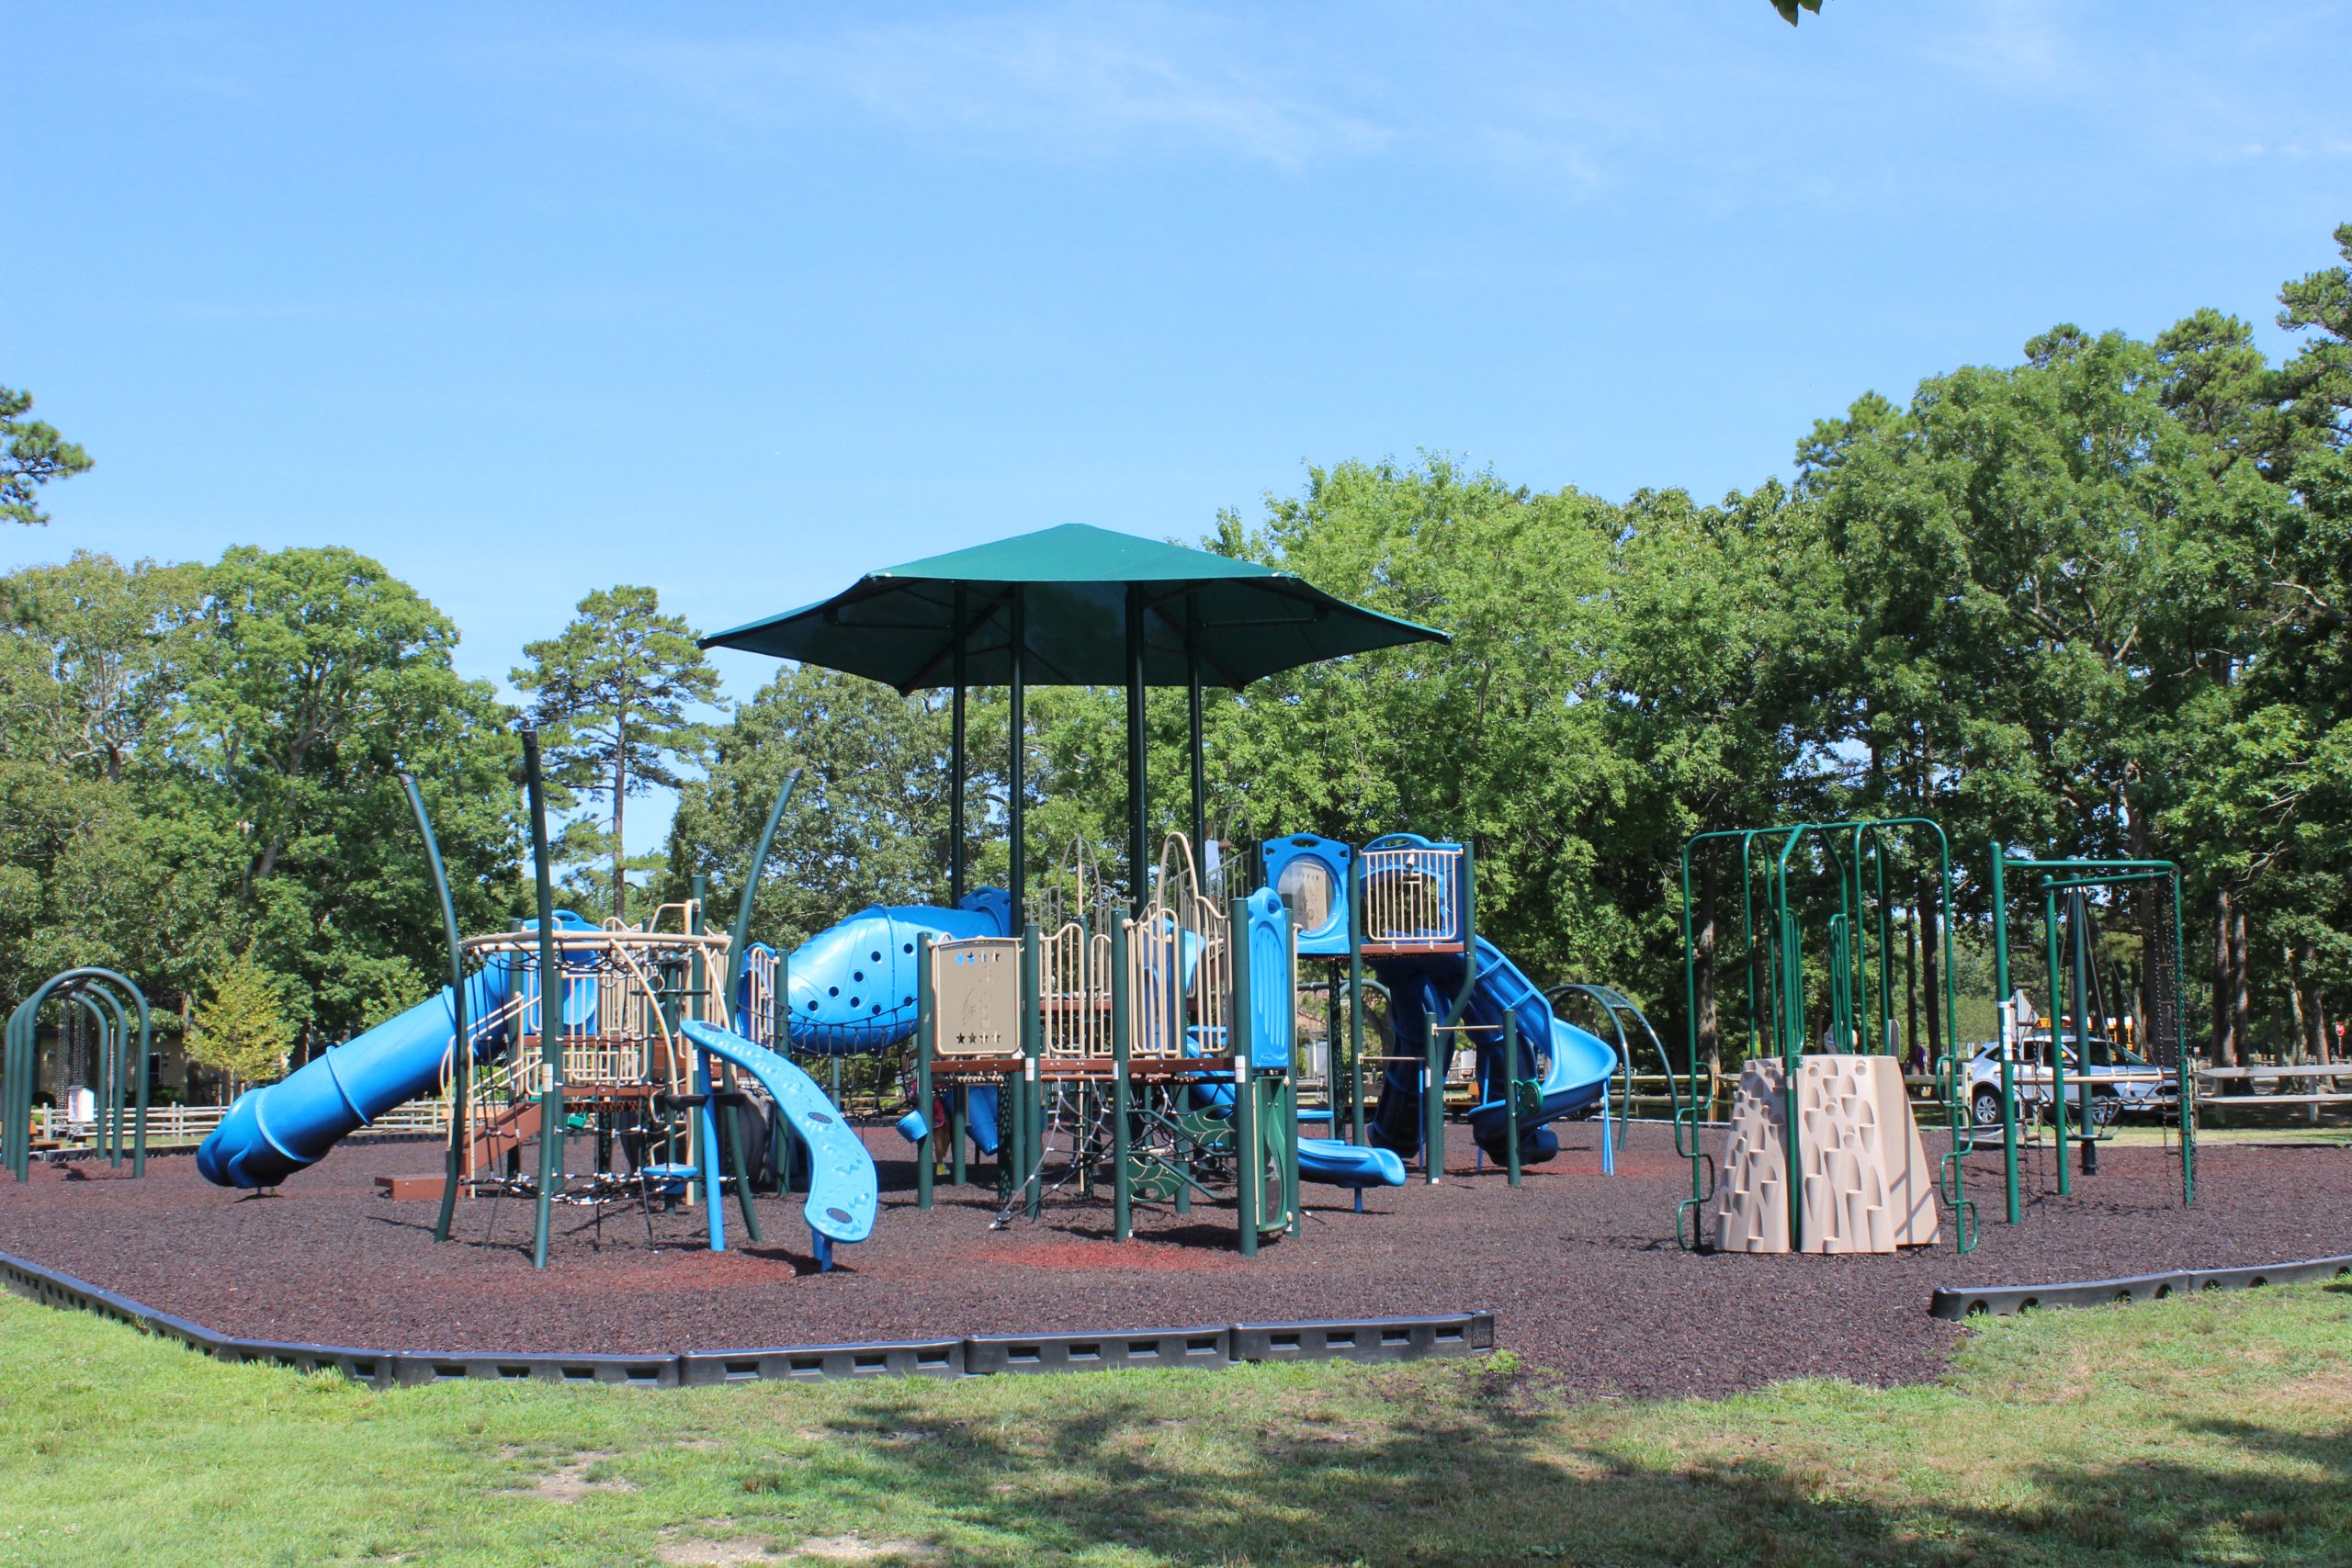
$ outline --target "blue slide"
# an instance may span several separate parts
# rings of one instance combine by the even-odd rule
[[[1478,1060],[1479,1101],[1467,1117],[1474,1135],[1489,1158],[1508,1157],[1510,1080],[1532,1077],[1535,1043],[1549,1041],[1548,1066],[1538,1084],[1538,1102],[1521,1113],[1521,1160],[1532,1164],[1547,1160],[1558,1152],[1558,1139],[1544,1123],[1587,1113],[1598,1105],[1617,1061],[1613,1047],[1555,1015],[1543,993],[1490,942],[1476,942],[1476,974],[1462,1021],[1485,1027]],[[1418,1059],[1390,1064],[1369,1135],[1375,1143],[1407,1156],[1420,1152],[1422,1068],[1430,1024],[1445,1019],[1463,983],[1464,957],[1457,953],[1383,959],[1372,966],[1390,992],[1397,1054]],[[1498,1038],[1506,1015],[1517,1015],[1521,1059],[1506,1066]]]
[[[1351,1144],[1340,1139],[1300,1137],[1298,1144],[1300,1179],[1348,1189],[1404,1186],[1407,1173],[1401,1156],[1391,1149]]]
[[[215,1185],[248,1189],[272,1187],[322,1159],[340,1139],[409,1100],[439,1091],[443,1063],[455,1032],[450,990],[446,987],[435,996],[341,1045],[332,1046],[285,1079],[246,1091],[197,1152],[198,1172]],[[477,1062],[503,1052],[507,1039],[506,1025],[484,1030],[481,1021],[508,1006],[515,978],[505,963],[494,960],[467,981],[467,1017]],[[522,976],[524,1004],[519,1020],[526,1033],[537,1032],[535,975]],[[594,1005],[594,986],[583,982],[565,1002],[568,1017]],[[571,911],[557,912],[562,929],[592,929]]]
[[[693,1020],[682,1026],[684,1037],[700,1051],[730,1063],[752,1076],[764,1088],[807,1148],[809,1188],[803,1213],[816,1240],[818,1262],[830,1266],[831,1243],[856,1243],[870,1235],[879,1201],[876,1168],[863,1142],[816,1082],[779,1055],[732,1032]]]

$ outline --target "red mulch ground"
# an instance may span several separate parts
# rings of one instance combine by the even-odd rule
[[[699,1212],[656,1216],[657,1251],[633,1206],[607,1210],[599,1247],[586,1210],[562,1208],[548,1269],[528,1267],[529,1207],[514,1200],[464,1204],[452,1245],[431,1244],[434,1205],[378,1197],[374,1176],[434,1168],[438,1151],[422,1143],[355,1144],[259,1200],[205,1185],[186,1156],[154,1157],[145,1181],[117,1179],[87,1161],[83,1180],[41,1167],[28,1185],[0,1184],[0,1248],[241,1336],[432,1351],[644,1352],[1007,1333],[1087,1332],[1252,1320],[1373,1317],[1491,1308],[1501,1342],[1588,1393],[1651,1395],[1724,1392],[1809,1374],[1884,1383],[1935,1376],[1960,1331],[1926,1315],[1935,1286],[2057,1280],[2352,1252],[2352,1151],[2211,1145],[2202,1153],[2199,1203],[2183,1211],[2163,1150],[2110,1148],[2074,1199],[2037,1196],[2023,1225],[1999,1224],[1997,1164],[1973,1161],[1971,1185],[1984,1217],[1982,1245],[1965,1258],[1943,1247],[1880,1258],[1691,1256],[1673,1242],[1673,1205],[1688,1183],[1664,1128],[1638,1127],[1615,1178],[1598,1175],[1592,1126],[1565,1128],[1569,1149],[1513,1193],[1497,1170],[1470,1175],[1467,1135],[1458,1127],[1447,1181],[1372,1193],[1361,1216],[1336,1190],[1309,1188],[1306,1231],[1246,1262],[1231,1253],[1230,1212],[1202,1206],[1189,1218],[1139,1210],[1136,1241],[1110,1243],[1108,1202],[1057,1198],[1042,1221],[991,1232],[987,1197],[945,1187],[930,1214],[914,1210],[905,1146],[881,1128],[867,1136],[883,1167],[884,1207],[870,1242],[840,1249],[840,1269],[811,1274],[797,1200],[762,1200],[766,1243],[709,1254]]]

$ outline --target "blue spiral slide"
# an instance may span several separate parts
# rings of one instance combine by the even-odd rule
[[[1521,1163],[1547,1161],[1558,1152],[1558,1140],[1546,1122],[1588,1114],[1599,1105],[1618,1060],[1611,1046],[1555,1015],[1542,991],[1496,946],[1481,937],[1471,952],[1389,953],[1367,964],[1389,994],[1396,1057],[1384,1073],[1380,1099],[1367,1131],[1371,1145],[1399,1159],[1419,1154],[1423,1133],[1421,1089],[1430,1026],[1448,1018],[1462,992],[1467,964],[1471,983],[1459,1022],[1480,1026],[1478,1061],[1479,1100],[1467,1117],[1478,1146],[1492,1159],[1508,1157],[1510,1084],[1534,1077],[1542,1050],[1536,1100],[1521,1111]],[[1349,952],[1347,886],[1355,847],[1311,834],[1268,841],[1264,851],[1268,881],[1303,906],[1323,911],[1317,926],[1300,931],[1297,950],[1302,957],[1342,957]],[[1506,1065],[1500,1032],[1509,1016],[1518,1019],[1519,1060]],[[1445,849],[1418,835],[1396,834],[1376,841],[1374,847]],[[1460,931],[1464,914],[1456,908],[1450,930]]]

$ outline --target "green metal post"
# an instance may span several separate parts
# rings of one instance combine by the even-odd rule
[[[117,1049],[110,1023],[89,987],[79,987],[66,998],[70,1006],[76,1005],[94,1027],[96,1037],[93,1077],[98,1086],[94,1090],[94,1153],[119,1168],[119,1155],[111,1145],[114,1055]]]
[[[2187,1050],[2187,1019],[2181,976],[2177,972],[2174,977],[2175,989],[2177,1107],[2182,1147],[2184,1205],[2195,1203],[2195,1095],[2197,1087]],[[2185,962],[2178,871],[2167,864],[2170,873],[2172,901],[2176,929],[2174,951],[2177,967]]]
[[[132,1175],[135,1179],[143,1177],[151,1088],[152,1030],[150,1014],[143,992],[127,981],[120,981],[131,991],[139,1021],[136,1063],[134,1071],[135,1102]]]
[[[1140,919],[1148,897],[1148,750],[1145,671],[1144,599],[1141,588],[1130,585],[1125,597],[1124,624],[1126,678],[1125,699],[1127,808],[1126,842],[1130,891],[1130,913]]]
[[[1234,900],[1227,912],[1231,930],[1236,934],[1232,948],[1233,1002],[1230,1038],[1234,1077],[1236,1196],[1238,1252],[1244,1257],[1255,1257],[1259,1249],[1259,1222],[1265,1159],[1260,1133],[1258,1093],[1250,1059],[1255,1021],[1249,998],[1250,959],[1246,908],[1241,900]]]
[[[1190,826],[1193,846],[1204,873],[1206,864],[1204,750],[1204,691],[1196,642],[1197,618],[1195,600],[1189,594],[1186,601],[1186,637],[1188,672],[1188,744],[1190,755]]]
[[[1784,1075],[1784,1140],[1786,1146],[1786,1185],[1792,1252],[1804,1251],[1802,1122],[1800,1084],[1804,1038],[1802,945],[1795,917],[1787,907],[1783,880],[1779,912],[1781,939],[1781,1054]]]
[[[1017,585],[1012,592],[1009,660],[1009,739],[1007,818],[1010,842],[1009,890],[1012,923],[1017,928],[1026,920],[1026,825],[1025,661],[1026,608],[1024,590]]]
[[[555,932],[548,840],[537,729],[525,726],[523,739],[538,931],[539,1035],[546,1082],[540,1097],[540,1163],[534,1219],[533,1266],[544,1269],[548,1247],[553,1192],[563,1169],[563,1082],[562,1041],[564,987]]]
[[[1021,1160],[1024,1213],[1033,1219],[1042,1211],[1041,1168],[1044,1156],[1045,1132],[1040,1062],[1042,1047],[1042,1009],[1040,977],[1041,933],[1035,922],[1023,922],[1021,966],[1021,1044],[1023,1060],[1022,1089],[1026,1132]]]
[[[120,1168],[127,1134],[131,1045],[128,1015],[119,998],[102,982],[89,987],[111,1014],[112,1037],[109,1119],[111,1125],[110,1167]],[[142,1041],[139,1059],[142,1072],[145,1060],[145,1046]]]
[[[951,705],[951,773],[949,790],[949,906],[959,907],[966,891],[966,857],[965,847],[967,719],[967,613],[965,591],[959,589],[955,592],[953,607],[956,641],[951,656],[952,701]],[[957,1182],[962,1180],[959,1143]]]
[[[2098,1168],[2097,1128],[2094,1107],[2089,1009],[2091,998],[2088,982],[2087,896],[2076,888],[2068,894],[2068,923],[2070,939],[2078,1077],[2081,1174],[2095,1175]]]
[[[2046,875],[2043,880],[2048,987],[2051,1021],[2046,1046],[2050,1071],[2051,1107],[2057,1154],[2057,1180],[2059,1195],[2068,1195],[2072,1189],[2066,1156],[2069,1131],[2068,1112],[2064,1099],[2065,1082],[2061,1023],[2063,986],[2056,896]]]
[[[915,942],[918,1019],[916,1107],[925,1128],[915,1147],[918,1208],[928,1211],[933,1206],[935,1134],[930,1124],[933,1113],[933,1076],[937,1037],[936,997],[932,964],[933,935],[927,931],[918,933]]]
[[[1131,1117],[1133,1110],[1130,1068],[1132,1043],[1128,970],[1130,922],[1114,919],[1112,933],[1112,1042],[1114,1072],[1113,1141],[1114,1240],[1124,1242],[1132,1236]]]
[[[736,1187],[740,1212],[750,1241],[762,1241],[741,1123],[732,1105],[712,1104],[710,1122]],[[750,1021],[737,1019],[734,1001],[736,985],[749,954],[741,951],[744,938],[740,933],[731,939],[729,968],[717,1011],[730,1031]],[[707,874],[695,872],[689,880],[694,909],[689,932],[697,936],[705,934]],[[691,983],[696,996],[707,1008],[707,988],[714,979],[702,949],[697,943],[693,953]],[[737,927],[747,928],[752,898],[767,846],[764,839],[751,868],[744,897],[739,901]],[[713,1092],[734,1096],[740,1086],[734,1064],[723,1063],[714,1076]],[[771,817],[770,833],[793,784],[789,779]]]
[[[2006,1224],[2020,1224],[2022,1208],[2016,1103],[2015,1062],[2017,1037],[2022,1028],[2015,1019],[2004,1032],[1999,1049]],[[2006,846],[1994,845],[1991,886],[1997,1019],[2007,1015],[2011,993],[2008,954],[2008,909],[2005,893]]]
[[[463,1180],[469,1139],[469,1079],[471,1060],[462,942],[443,862],[426,808],[413,776],[404,772],[398,775],[418,826],[439,908],[449,968],[453,1021],[449,1137],[445,1161],[445,1184],[434,1235],[436,1243],[449,1240],[457,1198]]]
[[[1452,1043],[1446,1032],[1464,1019],[1478,976],[1475,916],[1475,876],[1473,846],[1466,840],[1462,844],[1459,863],[1460,936],[1464,971],[1463,984],[1444,1017],[1442,1028],[1431,1028],[1428,1034],[1423,1119],[1425,1184],[1437,1185],[1441,1179],[1443,1163],[1444,1126],[1443,1122],[1444,1071]]]
[[[1366,1140],[1363,1097],[1363,1009],[1364,977],[1363,954],[1363,859],[1360,852],[1350,852],[1347,888],[1349,923],[1350,1068],[1350,1141],[1361,1146]]]
[[[1507,1156],[1508,1184],[1514,1189],[1522,1186],[1521,1135],[1518,1089],[1520,1072],[1520,1040],[1517,1011],[1506,1010],[1503,1032],[1503,1058],[1505,1068],[1503,1092],[1507,1109],[1508,1152]]]

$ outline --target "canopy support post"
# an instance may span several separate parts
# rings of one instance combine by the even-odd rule
[[[1193,852],[1204,875],[1206,867],[1203,712],[1204,694],[1197,642],[1197,609],[1195,598],[1188,595],[1186,612],[1186,648],[1188,683],[1188,733],[1191,797],[1190,829]]]
[[[1128,795],[1128,855],[1132,913],[1139,919],[1148,897],[1147,799],[1148,795],[1145,671],[1144,604],[1142,589],[1132,585],[1127,589],[1125,613],[1127,790]]]
[[[1008,818],[1011,855],[1009,873],[1010,922],[1012,931],[1018,931],[1025,920],[1025,666],[1026,608],[1024,589],[1015,586],[1012,598],[1010,650],[1010,741]]]
[[[963,629],[966,616],[965,595],[960,590],[955,595],[954,623],[958,639],[952,652],[951,763],[948,839],[950,907],[960,907],[966,889],[965,829],[967,723],[967,655]]]

